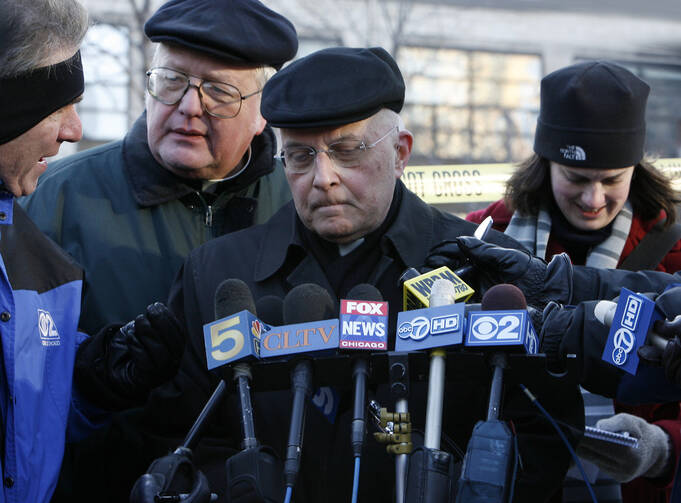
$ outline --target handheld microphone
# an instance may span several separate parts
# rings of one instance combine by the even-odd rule
[[[454,482],[454,461],[451,453],[440,451],[440,440],[442,432],[442,411],[444,392],[446,351],[440,347],[431,351],[424,439],[424,446],[413,451],[410,457],[406,493],[408,502],[424,503],[450,501]],[[433,316],[428,324],[430,334],[436,333],[431,339],[445,346],[450,342],[461,343],[463,330],[464,304],[454,305],[457,292],[454,284],[448,280],[438,279],[432,285],[429,300],[430,307],[425,314],[424,319],[435,310],[441,311],[442,307],[454,309],[456,313],[443,316]],[[450,330],[447,337],[441,337],[442,330]]]
[[[408,277],[413,275],[412,268],[408,269],[402,274],[402,278],[409,278],[404,281],[403,286],[403,311],[407,311],[429,307],[429,300],[432,286],[436,280],[441,279],[447,280],[453,283],[455,291],[455,300],[465,302],[476,292],[458,276],[447,267],[444,266],[414,277]]]
[[[238,310],[254,317],[250,324],[254,342],[258,338],[262,329],[261,323],[254,315],[256,309],[250,289],[246,283],[238,279],[227,279],[220,283],[215,293],[215,313],[216,319],[223,319],[228,317]],[[251,371],[248,363],[242,361],[233,365],[234,378],[237,382],[237,386],[241,408],[241,420],[243,431],[243,449],[258,447],[258,443],[255,433],[250,385]],[[257,345],[251,345],[244,342],[244,346],[248,345],[257,356]],[[252,355],[247,352],[242,352],[241,356],[237,355],[240,360]],[[238,338],[234,328],[230,328],[229,333]],[[230,361],[235,362],[237,356]]]
[[[283,316],[285,323],[308,328],[300,328],[295,332],[302,335],[300,340],[307,341],[320,329],[325,343],[332,342],[331,346],[325,348],[338,347],[338,318],[330,332],[324,332],[318,322],[312,322],[313,327],[308,327],[310,320],[326,320],[335,314],[335,307],[329,294],[323,287],[313,284],[302,284],[293,288],[286,296],[283,303]],[[288,499],[295,484],[299,470],[302,450],[304,423],[308,399],[312,390],[312,366],[309,359],[300,359],[296,363],[291,375],[293,394],[293,401],[290,426],[284,466],[284,475]],[[308,343],[308,348],[301,350],[295,346],[289,350],[289,354],[299,353],[306,350],[313,350]]]
[[[434,297],[430,288],[429,304],[431,299],[435,299],[437,305],[426,308],[399,312],[397,322],[397,336],[395,342],[395,351],[411,351],[443,347],[461,344],[463,340],[463,333],[465,308],[463,303],[454,304],[458,294],[455,286],[449,280],[440,279],[434,281],[433,288],[437,288]]]
[[[507,365],[506,356],[499,348],[525,351],[529,353],[537,353],[537,339],[527,312],[527,303],[521,290],[511,284],[498,284],[489,289],[482,298],[482,313],[469,312],[466,345],[477,348],[494,347],[497,351],[492,355],[493,373],[486,421],[479,421],[475,426],[467,448],[457,490],[457,500],[475,503],[502,503],[510,500],[509,493],[513,486],[513,468],[517,455],[512,431],[505,422],[499,420],[499,416],[502,393],[504,369]]]
[[[262,335],[260,347],[260,357],[264,359],[282,357],[311,352],[319,354],[326,352],[335,352],[339,345],[339,322],[336,309],[330,296],[322,287],[309,283],[299,285],[289,291],[284,300],[282,310],[284,325],[269,327],[267,332]]]
[[[237,361],[258,359],[260,355],[260,336],[271,327],[264,324],[253,314],[256,310],[254,302],[249,288],[243,281],[236,279],[229,279],[224,281],[218,286],[215,299],[216,321],[204,325],[203,329],[207,363],[209,370]]]
[[[496,349],[502,347],[506,351],[519,351],[535,355],[538,351],[538,338],[531,321],[524,295],[520,289],[511,284],[500,284],[492,287],[484,294],[481,305],[481,311],[472,310],[468,312],[465,346],[477,349],[491,348]]]
[[[383,301],[381,293],[375,286],[368,284],[358,284],[349,291],[346,299],[341,299],[340,322],[341,327],[339,348],[344,349],[387,349],[387,331],[388,303]],[[359,464],[365,437],[366,399],[366,385],[369,373],[368,362],[365,357],[357,357],[354,361],[352,374],[354,383],[353,408],[353,416],[351,430],[351,441],[355,465],[353,485],[353,502],[356,501],[359,484]]]
[[[645,344],[647,338],[659,349],[664,350],[668,341],[651,330],[655,321],[664,317],[655,307],[655,302],[641,294],[635,293],[622,287],[617,304],[611,301],[599,301],[594,308],[594,316],[603,324],[610,327],[608,338],[602,354],[602,360],[635,376],[639,363],[638,348]]]

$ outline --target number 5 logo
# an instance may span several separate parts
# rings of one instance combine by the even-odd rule
[[[227,361],[236,357],[244,347],[245,341],[244,336],[240,330],[232,328],[240,324],[240,317],[238,315],[228,319],[223,322],[210,327],[211,345],[212,348],[219,348],[224,342],[229,340],[233,341],[233,347],[227,351],[219,349],[213,349],[211,356],[218,361]]]

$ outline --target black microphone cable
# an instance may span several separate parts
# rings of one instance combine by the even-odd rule
[[[579,458],[557,423],[555,420],[541,404],[535,395],[523,384],[519,384],[520,388],[538,409],[548,420],[566,446],[575,463],[578,468],[594,503],[598,503],[595,494],[586,474]]]

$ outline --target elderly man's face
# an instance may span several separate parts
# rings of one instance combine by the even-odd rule
[[[78,142],[82,136],[82,125],[74,105],[82,98],[77,98],[74,102],[63,107],[52,113],[30,129],[19,136],[6,143],[0,145],[0,177],[4,183],[6,189],[17,197],[27,195],[34,191],[39,177],[47,168],[46,158],[55,156],[58,152],[62,142]]]
[[[152,155],[165,168],[183,178],[208,180],[224,178],[232,173],[246,152],[254,136],[263,132],[266,123],[259,113],[260,93],[242,101],[240,112],[236,117],[225,119],[213,117],[204,111],[198,89],[190,86],[180,101],[173,105],[166,105],[146,95],[147,116],[148,141]],[[219,60],[202,53],[172,46],[161,45],[154,61],[154,67],[166,67],[210,81],[227,83],[238,88],[243,96],[257,91],[261,85],[257,78],[257,70],[231,67]]]
[[[397,132],[396,117],[380,113],[367,119],[332,129],[282,129],[282,149],[298,146],[309,146],[318,150],[326,150],[331,145],[346,139],[364,141],[368,146],[388,133],[386,137],[372,148],[363,152],[356,164],[349,167],[340,167],[325,153],[317,154],[308,172],[294,173],[285,168],[297,212],[305,226],[327,240],[336,243],[349,243],[378,228],[385,218],[389,209],[396,181],[401,175],[411,152],[412,137],[408,131]]]

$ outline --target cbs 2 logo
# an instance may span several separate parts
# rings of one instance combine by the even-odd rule
[[[492,316],[484,316],[476,317],[471,327],[471,333],[476,339],[483,340],[488,340],[495,338],[498,340],[520,340],[520,317],[516,315],[503,315],[498,319]]]

